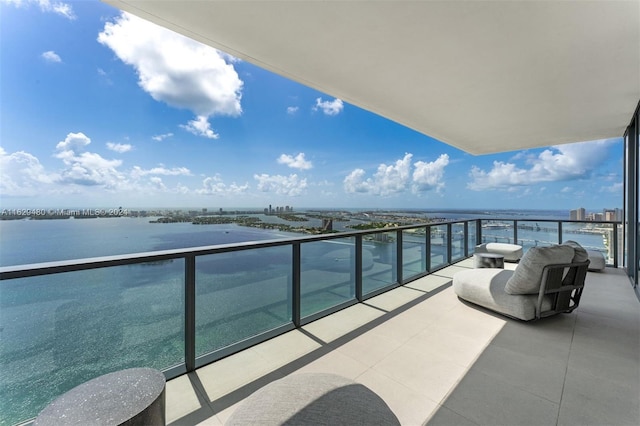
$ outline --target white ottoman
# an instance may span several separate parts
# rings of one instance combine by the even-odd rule
[[[492,253],[499,254],[504,256],[504,260],[508,262],[518,262],[521,258],[523,254],[523,250],[522,246],[513,244],[503,243],[487,243],[476,246],[475,253]]]
[[[590,261],[588,268],[589,271],[603,271],[605,268],[605,261],[604,256],[601,251],[591,250],[586,250]]]

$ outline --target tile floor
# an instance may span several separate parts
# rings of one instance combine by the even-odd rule
[[[172,425],[222,425],[242,400],[259,388],[286,375],[302,372],[328,372],[348,377],[370,388],[385,400],[403,425],[640,425],[640,305],[623,271],[607,268],[605,273],[589,273],[580,307],[573,314],[560,315],[532,323],[524,323],[508,319],[462,302],[453,293],[449,283],[454,273],[473,266],[472,260],[468,259],[455,265],[290,332],[168,382],[167,387],[167,422]]]

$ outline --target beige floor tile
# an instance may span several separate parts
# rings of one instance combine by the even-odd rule
[[[403,342],[393,337],[380,333],[373,329],[344,344],[337,347],[337,351],[346,355],[369,367],[374,365],[382,360],[403,344]]]
[[[411,282],[404,285],[404,287],[410,288],[425,292],[432,292],[451,283],[451,278],[429,275],[416,280]]]
[[[436,354],[423,352],[407,345],[405,345],[393,352],[393,356],[386,358],[371,369],[394,380],[427,397],[432,401],[438,403],[447,395],[459,380],[464,376],[466,369]]]
[[[367,365],[338,351],[335,350],[319,358],[300,368],[297,372],[304,373],[330,373],[342,376],[353,380],[369,368]]]
[[[366,386],[380,396],[387,404],[394,413],[402,425],[421,425],[439,405],[424,395],[399,383],[392,379],[374,370],[368,370],[355,380]]]
[[[294,330],[257,345],[252,348],[252,349],[270,363],[270,368],[275,369],[294,361],[301,357],[322,347],[320,343],[298,330]]]
[[[406,345],[414,348],[425,353],[431,353],[439,355],[463,367],[470,367],[478,358],[486,348],[489,343],[459,335],[445,332],[440,329],[436,323],[408,341]]]
[[[507,320],[495,316],[489,315],[473,307],[467,305],[460,302],[458,305],[449,311],[439,319],[439,323],[440,329],[444,332],[451,333],[474,339],[478,339],[482,341],[490,341],[497,335],[507,322]]]
[[[507,425],[511,426],[522,425],[530,426],[547,425],[555,425],[558,414],[559,405],[515,387],[497,377],[487,375],[472,368],[457,387],[442,404],[456,413],[480,425]]]
[[[190,415],[199,416],[202,418],[209,418],[214,414],[203,395],[199,394],[196,388],[187,375],[184,375],[168,381],[166,385],[166,420],[167,424],[179,424],[181,420]]]
[[[207,398],[211,401],[216,400],[230,393],[272,371],[273,371],[272,364],[252,349],[248,349],[201,368],[197,370],[197,374],[204,388]]]
[[[393,291],[387,292],[367,300],[366,299],[366,304],[387,312],[393,311],[404,306],[418,298],[424,296],[424,293],[413,289],[403,287],[399,287]]]
[[[302,327],[304,330],[323,342],[328,343],[333,341],[355,330],[359,330],[367,326],[370,322],[385,314],[378,309],[361,304],[357,304],[326,317],[317,320]]]

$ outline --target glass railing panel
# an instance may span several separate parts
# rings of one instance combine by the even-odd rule
[[[475,249],[475,246],[479,244],[478,238],[477,231],[476,221],[469,221],[468,224],[468,236],[467,234],[468,241],[469,255],[473,254]]]
[[[518,221],[517,228],[518,239],[517,244],[522,246],[525,253],[530,247],[543,247],[558,244],[559,238],[559,229],[558,222]]]
[[[311,242],[301,244],[301,318],[305,317],[331,308],[347,301],[355,299],[355,237],[350,237]],[[370,264],[370,259],[363,253],[363,268],[367,268]]]
[[[614,264],[614,253],[616,249],[614,246],[614,224],[601,223],[597,222],[562,222],[563,236],[563,241],[572,240],[577,242],[588,250],[600,251],[604,256],[607,264]],[[618,240],[620,246],[620,237]]]
[[[0,281],[0,396],[0,424],[10,425],[35,416],[56,397],[82,383],[106,373],[133,367],[150,367],[163,370],[184,362],[184,262],[180,260],[147,263]]]
[[[427,249],[426,244],[426,228],[416,228],[402,231],[402,241],[403,279],[406,280],[425,272],[427,267],[426,258]]]
[[[448,248],[448,240],[447,225],[435,225],[431,227],[430,243],[431,247],[431,269],[435,269],[447,264],[448,260],[447,258]]]
[[[514,222],[511,220],[495,220],[481,220],[482,234],[482,239],[481,243],[489,243],[493,242],[500,243],[514,243]]]
[[[287,245],[200,256],[196,258],[196,357],[225,347],[291,322],[292,290],[292,247]]]
[[[395,231],[370,234],[363,237],[363,267],[362,290],[364,295],[391,285],[397,282],[397,233]]]
[[[459,260],[465,257],[465,242],[464,223],[453,223],[451,226],[451,244],[452,262]]]

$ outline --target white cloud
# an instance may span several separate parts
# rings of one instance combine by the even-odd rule
[[[148,179],[154,188],[155,189],[159,191],[166,191],[167,189],[162,180],[160,177],[155,176]]]
[[[291,106],[287,107],[287,114],[292,115],[296,114],[299,109],[299,107],[295,106]]]
[[[158,101],[164,102],[171,106],[190,110],[198,116],[196,122],[201,123],[211,116],[216,115],[238,116],[242,113],[241,102],[241,93],[243,84],[233,66],[229,55],[221,53],[215,49],[144,20],[124,12],[112,22],[107,22],[98,37],[98,41],[111,49],[125,63],[133,67],[137,72],[139,86]],[[204,136],[210,137],[207,132],[200,132]]]
[[[64,141],[60,141],[56,147],[58,153],[54,156],[61,159],[67,167],[60,173],[59,179],[60,183],[68,183],[86,186],[102,186],[108,189],[115,189],[123,183],[125,178],[123,174],[115,169],[123,163],[119,160],[108,160],[95,153],[84,152],[84,148],[88,146],[91,142],[90,138],[81,133],[69,133]]]
[[[131,172],[131,176],[135,179],[137,179],[143,176],[152,175],[178,176],[180,175],[187,176],[191,176],[192,174],[188,168],[184,167],[165,168],[162,164],[161,166],[150,169],[143,169],[138,166],[134,166]]]
[[[120,153],[124,153],[132,150],[132,148],[133,148],[131,144],[123,144],[117,143],[107,142],[107,148],[112,151]]]
[[[445,169],[449,162],[448,154],[441,154],[438,159],[432,162],[419,161],[413,164],[414,170],[411,174],[412,159],[413,155],[407,152],[403,158],[395,161],[392,165],[380,164],[375,174],[368,179],[364,170],[359,168],[352,171],[343,181],[344,190],[348,193],[366,193],[374,195],[386,196],[403,192],[410,189],[415,193],[420,193],[432,190],[440,191],[444,186],[443,178]]]
[[[57,144],[56,149],[61,152],[65,152],[69,151],[74,152],[80,152],[87,146],[92,142],[84,133],[80,132],[78,133],[69,133],[66,137],[64,141],[61,141]]]
[[[205,178],[202,183],[202,188],[196,191],[197,193],[205,195],[236,195],[248,192],[249,186],[246,182],[244,185],[237,185],[235,182],[229,185],[225,184],[219,174],[214,175],[216,176]]]
[[[55,180],[55,175],[47,173],[38,158],[29,153],[22,151],[9,154],[0,146],[0,195],[5,196],[29,196],[41,194],[42,190],[43,184],[50,184]]]
[[[206,116],[198,116],[195,120],[191,120],[185,125],[180,125],[180,127],[195,135],[205,137],[211,139],[218,139],[219,135],[212,130]]]
[[[612,185],[604,187],[601,187],[600,192],[604,192],[616,194],[622,194],[623,188],[623,183],[621,182],[616,182],[618,183],[613,183]]]
[[[18,7],[30,4],[38,4],[42,12],[49,12],[57,14],[71,20],[75,20],[76,16],[70,4],[62,2],[52,2],[49,0],[0,0],[0,1],[8,4],[12,4]]]
[[[333,101],[323,101],[321,97],[316,99],[316,105],[313,107],[314,111],[320,110],[326,115],[333,116],[338,115],[342,111],[344,106],[342,100],[338,99],[334,99]]]
[[[282,154],[277,160],[278,163],[287,165],[288,167],[303,170],[307,170],[312,168],[313,166],[311,162],[306,160],[304,153],[298,153],[295,157],[286,154]]]
[[[173,136],[173,133],[168,133],[164,134],[158,135],[152,137],[153,140],[157,141],[161,141],[165,139],[169,138]]]
[[[415,169],[413,173],[413,190],[415,193],[429,191],[435,189],[438,193],[445,185],[443,180],[445,168],[449,163],[449,156],[446,154],[441,154],[438,159],[432,162],[427,162],[419,161],[414,164]]]
[[[398,160],[392,165],[380,164],[376,172],[372,178],[365,179],[366,172],[360,168],[353,171],[347,176],[343,182],[345,191],[348,193],[360,192],[384,196],[404,191],[409,180],[412,154],[406,153],[403,159]]]
[[[41,56],[45,61],[53,63],[61,63],[62,61],[59,55],[57,54],[53,51],[47,51],[41,54]]]
[[[565,181],[588,178],[593,170],[605,161],[608,156],[608,147],[615,141],[609,140],[596,141],[554,146],[545,150],[536,157],[531,157],[527,160],[528,168],[519,167],[515,164],[495,161],[491,170],[485,171],[476,166],[471,167],[470,176],[473,180],[466,186],[470,189],[479,191],[490,189],[506,189],[516,186],[530,185],[542,182]]]
[[[257,189],[263,192],[273,192],[279,195],[298,196],[304,193],[308,185],[306,178],[299,178],[295,173],[288,176],[261,174],[255,174],[254,177],[258,182]]]

